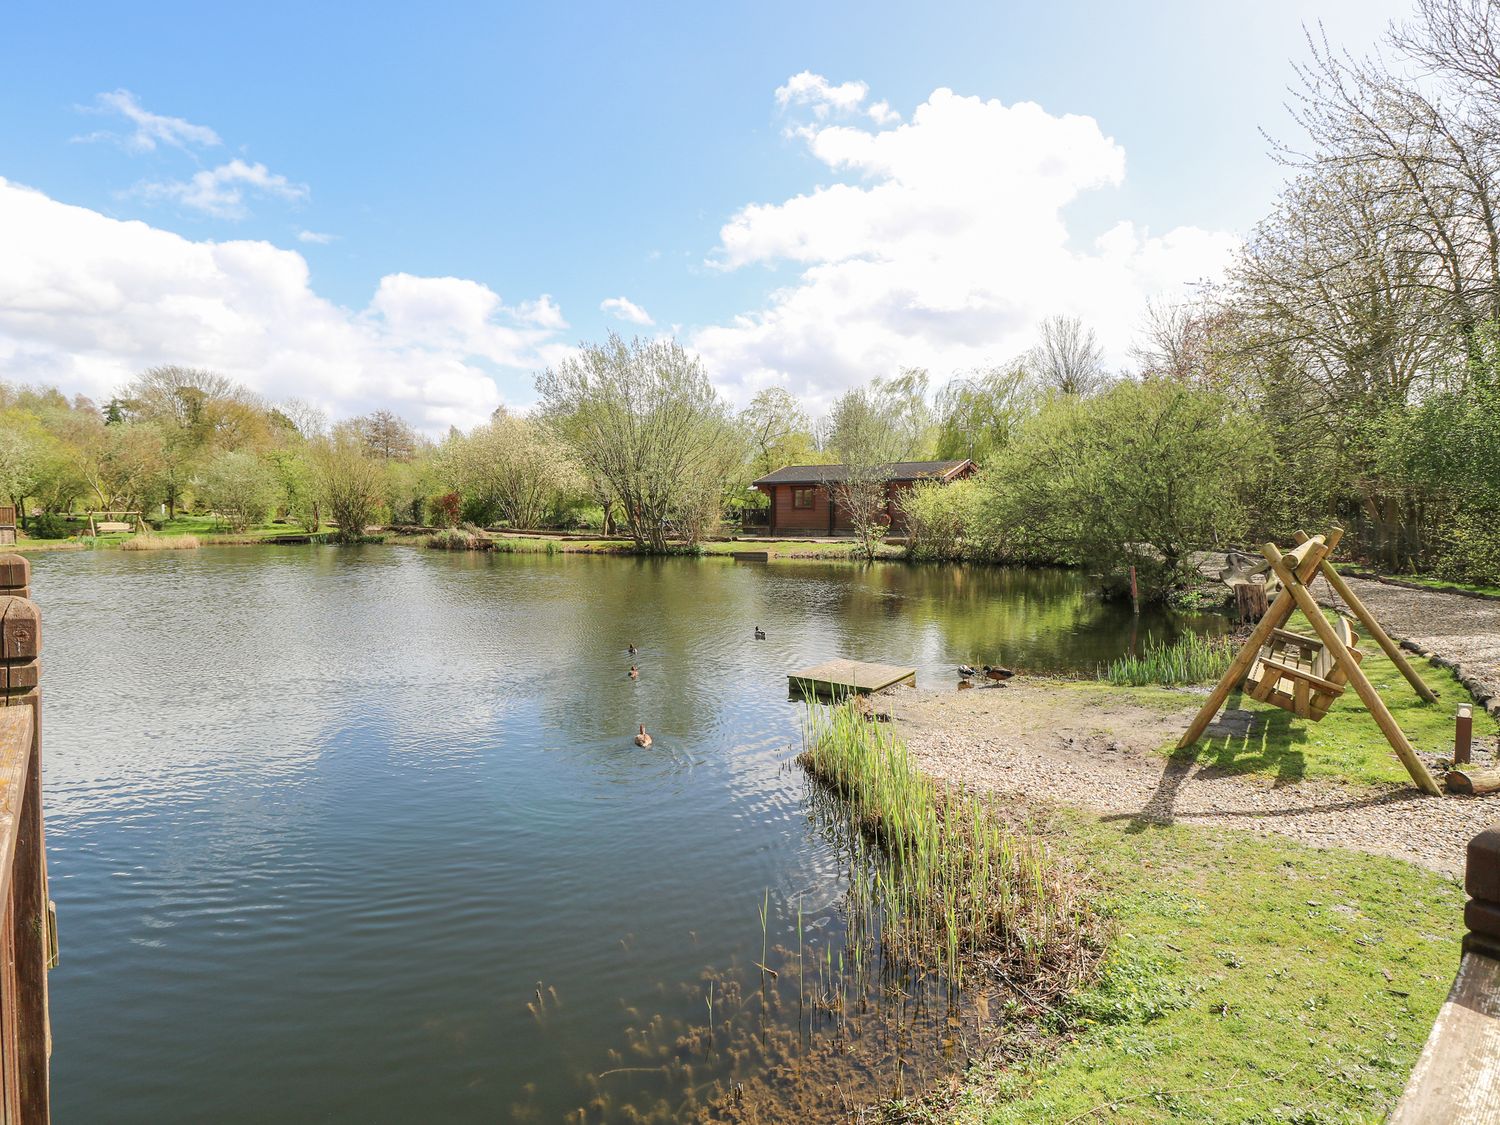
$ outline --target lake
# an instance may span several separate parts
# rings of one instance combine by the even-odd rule
[[[726,1042],[698,1047],[685,1032],[713,1005],[745,1004],[768,945],[837,945],[846,861],[795,764],[801,711],[787,699],[787,671],[837,655],[915,665],[922,688],[954,688],[957,663],[1003,663],[1032,673],[1088,671],[1151,634],[1166,639],[1187,623],[1099,603],[1075,573],[992,568],[448,553],[392,548],[253,547],[152,554],[107,551],[37,555],[32,588],[43,617],[47,842],[62,961],[51,977],[54,1109],[57,1122],[455,1121],[616,1119],[628,1104],[675,1116],[688,1089],[754,1077],[766,1058]],[[642,721],[656,740],[646,751],[631,742]]]

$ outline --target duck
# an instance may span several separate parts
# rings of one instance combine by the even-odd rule
[[[628,674],[630,679],[634,680],[639,678],[639,670],[636,665],[632,664]]]
[[[999,682],[1003,682],[1011,678],[1015,675],[1014,671],[1010,669],[996,666],[984,665],[982,671],[985,677],[993,681]]]
[[[636,644],[632,642],[627,645],[627,654],[634,655],[638,653],[638,648]]]
[[[636,745],[643,748],[649,748],[653,742],[652,736],[648,734],[643,724],[640,724],[638,732],[634,739]]]
[[[959,675],[963,677],[973,677],[976,673],[976,669],[966,664],[960,664],[957,670]]]
[[[758,625],[754,629],[754,638],[758,640],[762,640],[766,639],[766,633]]]

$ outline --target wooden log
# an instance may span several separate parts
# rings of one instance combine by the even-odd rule
[[[1236,602],[1237,620],[1242,624],[1257,622],[1264,617],[1269,608],[1266,582],[1253,580],[1237,583],[1234,587]]]
[[[1338,595],[1348,606],[1368,632],[1416,691],[1419,697],[1428,702],[1437,702],[1437,694],[1422,679],[1400,649],[1383,629],[1378,621],[1344,579],[1325,559],[1319,569]]]
[[[1328,621],[1297,573],[1288,568],[1287,561],[1291,556],[1282,554],[1275,544],[1269,542],[1262,548],[1285,588],[1314,627],[1327,650],[1331,652],[1420,790],[1432,796],[1441,797],[1441,788],[1417,755],[1374,687],[1335,629]]]
[[[1445,784],[1449,792],[1464,795],[1482,796],[1500,791],[1500,767],[1470,767],[1462,769],[1455,768],[1448,771],[1445,778]]]
[[[1471,759],[1472,737],[1472,705],[1465,703],[1458,706],[1456,721],[1454,757],[1455,764],[1468,764]]]
[[[1209,696],[1178,743],[1176,748],[1183,749],[1195,743],[1215,717],[1234,688],[1245,676],[1259,656],[1260,650],[1274,631],[1285,624],[1295,604],[1290,594],[1283,589]],[[1314,573],[1322,555],[1335,547],[1343,534],[1343,529],[1335,527],[1325,540],[1322,536],[1313,537],[1297,549],[1300,566],[1309,576]]]

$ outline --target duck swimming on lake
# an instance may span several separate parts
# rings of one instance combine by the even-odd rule
[[[638,654],[638,649],[636,644],[632,642],[627,645],[627,653],[633,655]]]
[[[653,739],[646,731],[644,724],[640,724],[638,733],[634,739],[636,745],[643,748],[648,748],[652,745]]]
[[[634,680],[639,678],[639,670],[636,665],[632,664],[628,674],[630,679]]]
[[[762,640],[766,639],[766,634],[758,625],[754,629],[754,638],[758,640]]]

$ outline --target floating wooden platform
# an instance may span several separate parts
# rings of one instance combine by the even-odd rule
[[[737,561],[748,561],[765,562],[769,561],[770,555],[769,551],[736,551],[731,553],[733,559]]]
[[[853,693],[871,693],[906,681],[915,686],[916,668],[841,659],[836,659],[789,674],[789,690],[794,697],[800,697],[810,692],[820,696],[843,696]]]

